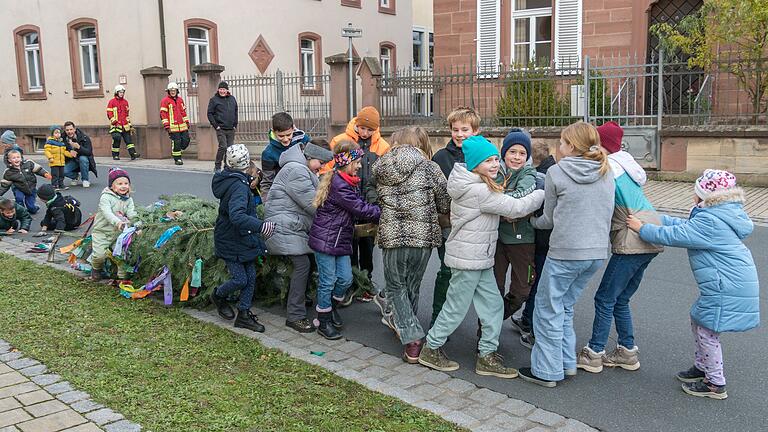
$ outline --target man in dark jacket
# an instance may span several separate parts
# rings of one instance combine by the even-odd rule
[[[24,206],[16,204],[14,201],[0,197],[0,231],[10,234],[17,232],[24,234],[28,233],[32,221],[32,217]]]
[[[67,157],[64,169],[64,176],[71,179],[71,185],[78,185],[78,172],[84,188],[90,187],[89,176],[89,171],[98,176],[94,157],[92,144],[90,138],[80,130],[76,128],[75,124],[71,121],[67,121],[64,125],[64,140],[72,149]]]
[[[41,227],[41,232],[46,232],[48,229],[70,231],[77,229],[80,226],[82,218],[79,201],[70,196],[64,197],[50,185],[47,184],[40,187],[37,193],[39,198],[46,203],[47,209],[44,218],[40,223]]]
[[[263,239],[269,238],[274,232],[275,226],[274,222],[264,222],[257,217],[256,205],[251,197],[249,185],[250,178],[245,172],[251,163],[248,150],[243,144],[236,144],[226,150],[226,168],[213,175],[212,190],[215,197],[220,200],[218,215],[214,230],[214,244],[216,256],[224,260],[229,271],[231,278],[213,291],[210,296],[211,302],[215,304],[221,317],[228,320],[235,318],[235,313],[226,301],[227,295],[240,291],[238,309],[234,326],[248,329],[258,332],[264,332],[265,328],[250,310],[256,281],[255,259],[259,256],[265,255],[267,251]]]
[[[238,108],[236,98],[230,94],[227,81],[220,81],[217,92],[209,101],[207,112],[207,117],[212,127],[216,130],[216,134],[218,141],[218,148],[215,163],[215,172],[221,171],[221,165],[227,149],[234,144],[235,130],[238,124]]]

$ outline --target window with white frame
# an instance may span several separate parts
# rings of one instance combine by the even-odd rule
[[[41,76],[39,34],[36,32],[31,32],[23,35],[24,48],[27,76],[27,90],[31,92],[39,92],[43,90]]]
[[[209,30],[201,27],[187,27],[187,38],[190,70],[194,66],[211,61],[210,60],[210,47]],[[196,81],[196,74],[192,73],[192,81]]]
[[[413,29],[412,33],[413,59],[413,69],[423,69],[425,65],[424,64],[424,41],[425,31]]]
[[[430,93],[417,92],[412,94],[412,114],[422,116],[432,116],[433,114],[432,106],[433,100],[433,95],[430,91]]]
[[[552,59],[552,0],[515,0],[513,4],[512,17],[512,55],[513,63],[519,66],[526,66],[533,64],[537,66],[549,66]]]
[[[429,32],[428,51],[428,61],[429,69],[432,70],[434,65],[434,34],[433,32]]]
[[[391,55],[392,51],[390,47],[386,46],[380,46],[380,62],[382,73],[385,78],[389,76],[391,72],[392,65],[391,60]]]
[[[314,89],[316,84],[315,81],[315,41],[311,39],[301,39],[300,44],[300,50],[302,81],[302,85],[304,89]]]
[[[96,33],[96,28],[91,26],[83,27],[78,30],[78,36],[80,49],[81,71],[82,82],[84,88],[98,88],[100,84],[99,77],[99,72],[98,55]]]
[[[390,6],[390,0],[380,0],[380,7],[383,8],[389,8]]]

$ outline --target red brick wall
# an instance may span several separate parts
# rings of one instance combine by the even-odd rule
[[[477,0],[434,0],[433,8],[435,49],[434,56],[435,70],[440,71],[456,65],[469,65],[470,61],[476,54],[475,38],[477,23]]]

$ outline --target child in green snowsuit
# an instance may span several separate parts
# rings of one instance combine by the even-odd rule
[[[130,196],[131,188],[129,175],[125,170],[115,167],[110,170],[108,176],[109,186],[103,190],[99,202],[99,208],[96,214],[92,234],[92,250],[91,261],[93,270],[91,276],[94,281],[100,280],[107,256],[107,252],[124,228],[131,225],[136,219],[137,215],[132,197]],[[126,279],[125,270],[119,266],[117,279]]]

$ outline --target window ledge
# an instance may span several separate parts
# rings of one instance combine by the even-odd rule
[[[43,90],[44,91],[34,92],[24,92],[20,93],[19,99],[23,101],[26,100],[46,100],[47,98],[47,93]]]
[[[75,99],[88,98],[104,98],[105,96],[103,90],[100,86],[99,88],[87,89],[82,89],[82,88],[74,90],[73,96]]]

